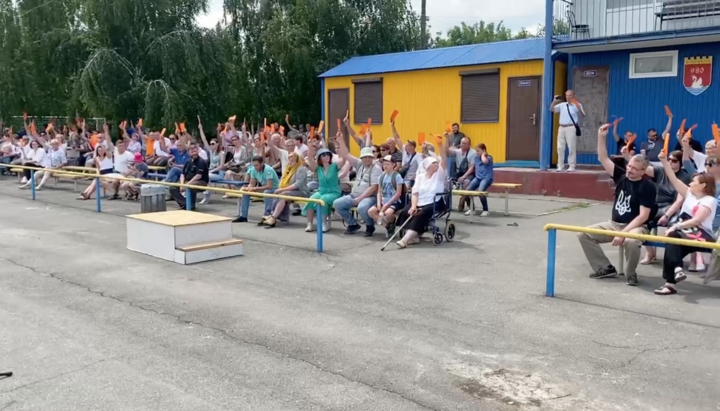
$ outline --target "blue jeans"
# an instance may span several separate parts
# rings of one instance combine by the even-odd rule
[[[355,207],[354,198],[349,195],[341,197],[334,201],[333,206],[337,212],[349,226],[357,225],[358,223],[349,210],[354,207]],[[374,227],[375,223],[373,219],[369,216],[368,211],[370,208],[376,204],[377,200],[375,196],[371,196],[371,197],[361,200],[357,206],[359,216],[369,227]]]
[[[251,196],[247,195],[244,195],[241,200],[240,204],[238,207],[238,216],[247,218],[249,211],[250,204],[251,200]],[[264,198],[264,211],[263,216],[267,216],[272,215],[273,198]],[[264,193],[269,194],[273,194],[275,191],[275,189],[264,190]]]
[[[466,187],[465,190],[474,191],[479,191],[484,192],[493,184],[493,179],[487,178],[483,179],[473,178],[473,180],[469,182],[467,180],[465,183]],[[479,196],[482,205],[483,211],[488,211],[488,205],[486,196]]]
[[[175,167],[171,167],[168,173],[165,180],[167,182],[175,183],[179,181],[180,177],[182,174],[182,169],[179,169]]]
[[[446,163],[447,163],[447,167],[446,172],[448,179],[452,180],[455,178],[456,170],[455,158],[454,154],[450,154],[452,155],[447,156]]]

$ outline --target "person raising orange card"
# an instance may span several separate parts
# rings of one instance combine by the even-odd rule
[[[394,110],[391,115],[390,117],[390,121],[393,122],[394,122],[397,117],[399,113],[399,111],[398,110]]]
[[[421,148],[424,146],[425,142],[425,137],[426,139],[425,133],[421,132],[419,133],[418,134],[418,139],[417,143],[420,148]]]
[[[716,143],[716,145],[720,146],[720,129],[716,123],[713,123],[712,126],[712,131],[713,137]]]

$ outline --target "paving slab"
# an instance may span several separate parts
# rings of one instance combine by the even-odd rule
[[[75,201],[70,184],[39,192],[35,202],[9,179],[0,180],[0,319],[4,327],[0,337],[0,370],[14,370],[15,376],[0,380],[0,409],[19,410],[449,410],[695,410],[716,409],[720,403],[720,290],[717,282],[705,287],[696,276],[681,285],[681,293],[668,299],[651,294],[661,282],[659,265],[639,268],[641,287],[628,287],[619,281],[590,281],[589,268],[573,233],[558,233],[557,299],[544,298],[547,238],[541,227],[550,222],[585,225],[604,220],[610,215],[610,205],[546,199],[511,199],[511,211],[526,207],[540,217],[494,215],[470,224],[465,216],[452,217],[458,228],[457,241],[436,247],[428,242],[402,251],[392,246],[382,253],[383,235],[368,238],[343,235],[339,221],[325,240],[326,253],[315,253],[315,235],[304,233],[302,219],[296,216],[289,226],[268,230],[253,224],[236,224],[233,233],[244,240],[246,256],[187,267],[126,251],[124,215],[139,211],[138,204],[103,200],[103,213],[94,213],[94,201]],[[231,217],[235,212],[232,202],[216,201],[201,210]],[[252,204],[250,220],[258,221],[260,205]],[[606,247],[612,260],[617,256],[616,248]],[[542,216],[546,207],[557,212]]]

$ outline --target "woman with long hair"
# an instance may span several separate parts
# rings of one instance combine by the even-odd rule
[[[310,192],[307,184],[308,178],[308,171],[302,158],[295,151],[288,153],[288,161],[279,184],[279,188],[275,192],[275,194],[281,194],[296,197],[307,197]],[[287,222],[289,214],[289,203],[283,199],[276,199],[271,207],[273,211],[271,216],[265,217],[260,224],[266,226],[266,228],[275,228],[277,220]]]
[[[45,161],[46,153],[37,140],[33,139],[29,144],[29,150],[26,151],[24,147],[21,151],[22,164],[31,167],[41,167]],[[22,185],[18,186],[21,190],[29,187],[31,182],[31,170],[27,169],[23,170],[24,176],[22,181]]]
[[[103,175],[112,174],[114,170],[113,159],[111,151],[101,144],[97,144],[95,148],[94,157],[94,164],[98,175]],[[91,198],[96,189],[96,183],[97,179],[93,179],[92,183],[82,192],[78,198],[78,200],[87,200]],[[100,178],[102,188],[107,188],[106,184]]]
[[[716,181],[712,174],[706,173],[694,174],[689,185],[685,185],[676,175],[666,155],[662,152],[658,157],[662,164],[669,181],[683,200],[680,211],[676,215],[675,221],[665,233],[667,237],[693,240],[702,242],[715,241],[712,232],[714,219],[717,207],[716,190]],[[691,246],[667,244],[663,264],[663,277],[666,283],[654,292],[658,295],[669,295],[677,293],[676,283],[686,279],[687,275],[683,271],[683,258],[689,254],[696,252],[707,252],[706,249]]]
[[[217,139],[213,138],[209,142],[204,132],[201,121],[198,115],[198,124],[199,132],[204,148],[209,154],[208,164],[209,166],[209,174],[210,182],[215,182],[223,180],[225,177],[225,171],[224,167],[225,163],[225,152],[221,143]],[[205,191],[203,199],[200,201],[200,205],[205,205],[210,201],[211,191]]]

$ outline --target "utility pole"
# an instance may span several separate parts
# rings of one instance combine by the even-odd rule
[[[421,0],[421,32],[420,39],[421,43],[420,45],[420,49],[426,49],[427,45],[427,28],[426,23],[427,19],[426,10],[426,0]]]

